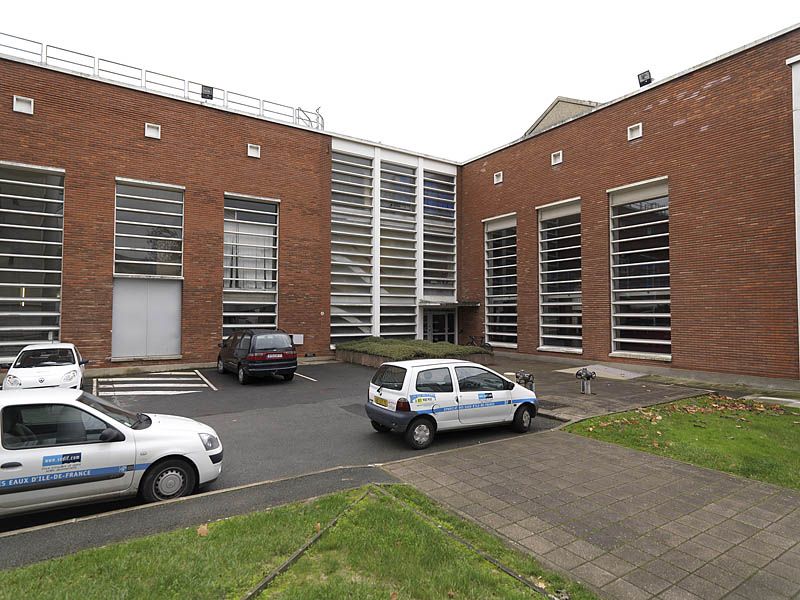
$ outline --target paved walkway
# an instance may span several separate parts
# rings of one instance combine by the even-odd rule
[[[383,467],[390,473],[533,554],[541,562],[589,585],[605,597],[617,599],[706,600],[800,599],[800,493],[558,431],[550,431],[406,460]]]
[[[570,421],[662,403],[700,394],[705,391],[689,387],[645,381],[641,379],[621,380],[598,378],[592,381],[592,395],[584,395],[580,393],[580,382],[575,377],[573,369],[568,373],[558,372],[569,365],[535,357],[523,356],[496,355],[495,362],[490,367],[499,372],[514,372],[523,369],[535,375],[536,391],[540,401],[540,411],[544,414],[566,421]]]

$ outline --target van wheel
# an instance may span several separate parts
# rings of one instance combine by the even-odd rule
[[[435,435],[435,429],[433,424],[428,418],[419,418],[410,424],[405,434],[405,439],[411,448],[417,450],[428,448],[432,443]]]
[[[149,469],[143,478],[140,486],[139,493],[146,502],[154,502],[173,499],[189,495],[193,492],[196,484],[196,476],[193,467],[183,459],[169,459],[157,464]]]
[[[374,420],[371,420],[371,424],[373,428],[376,431],[380,433],[385,433],[391,431],[391,428],[384,425]]]
[[[221,357],[218,357],[217,366],[217,372],[220,374],[224,374],[226,371],[224,365],[224,363]]]
[[[524,433],[529,431],[534,417],[533,411],[530,406],[526,404],[517,409],[513,420],[512,427],[513,431],[520,433]]]
[[[237,378],[239,383],[243,385],[247,384],[249,382],[250,378],[245,372],[244,368],[240,364],[237,371]]]

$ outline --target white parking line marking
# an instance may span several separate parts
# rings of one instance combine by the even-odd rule
[[[319,381],[315,379],[301,374],[296,372],[295,375],[302,378],[315,382],[317,382]]]
[[[98,380],[101,384],[105,382],[116,382],[131,381],[148,382],[152,381],[165,382],[189,382],[196,381],[197,377],[190,377],[175,378],[151,377],[146,377],[138,378],[134,377],[122,378],[112,378],[100,379]]]
[[[206,384],[202,383],[176,383],[172,384],[152,383],[141,383],[113,384],[111,383],[107,384],[104,383],[100,385],[101,390],[124,388],[151,388],[158,387],[181,388],[193,387],[202,388],[207,388]]]
[[[150,395],[178,395],[185,394],[198,393],[202,390],[176,390],[172,391],[168,390],[141,390],[139,391],[103,391],[99,392],[98,396],[127,396]]]
[[[199,370],[195,370],[194,372],[214,391],[218,391],[218,388],[217,388],[204,376],[202,374]]]

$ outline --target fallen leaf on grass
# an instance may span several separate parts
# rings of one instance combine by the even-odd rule
[[[321,529],[321,523],[319,522],[318,521],[315,525],[315,532],[319,533]]]
[[[654,440],[653,442],[652,440],[652,446],[656,448],[660,447],[659,446],[659,442]]]
[[[454,591],[448,591],[447,595],[449,599],[450,598],[455,598],[456,594]]]
[[[737,425],[734,427],[738,428],[742,428],[744,426],[740,425]]]
[[[395,592],[392,592],[390,596],[390,600],[398,600],[398,594],[395,590]]]
[[[203,524],[197,528],[197,535],[201,537],[205,537],[209,535],[209,529],[207,525]]]

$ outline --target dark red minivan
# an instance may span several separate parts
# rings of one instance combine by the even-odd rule
[[[218,373],[236,372],[239,383],[246,384],[253,377],[262,377],[270,375],[281,375],[287,382],[293,379],[297,366],[297,352],[290,335],[281,330],[271,329],[243,329],[226,338],[220,345],[217,367]]]

